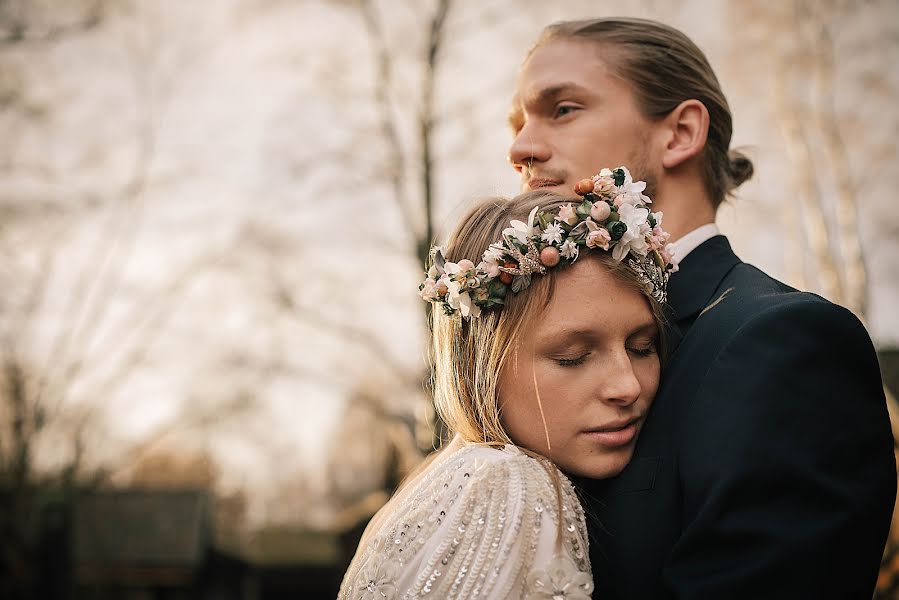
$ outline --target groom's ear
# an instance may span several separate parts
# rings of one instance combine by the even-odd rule
[[[663,128],[665,132],[666,142],[662,156],[662,164],[667,169],[675,168],[691,158],[700,154],[706,143],[709,125],[709,112],[703,103],[695,99],[689,99],[682,102],[663,119]]]

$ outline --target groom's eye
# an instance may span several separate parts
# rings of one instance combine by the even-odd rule
[[[562,117],[572,113],[573,111],[577,110],[577,107],[573,105],[558,105],[555,110],[555,117]]]

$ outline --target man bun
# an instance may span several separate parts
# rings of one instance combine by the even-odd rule
[[[754,172],[754,167],[752,161],[745,155],[741,152],[736,150],[729,150],[728,155],[729,162],[728,173],[731,184],[731,190],[738,187],[753,176]]]

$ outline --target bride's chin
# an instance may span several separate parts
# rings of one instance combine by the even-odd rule
[[[626,455],[618,456],[609,456],[595,457],[591,460],[585,461],[570,465],[566,471],[571,474],[580,477],[592,479],[603,479],[613,477],[619,475],[629,463],[633,453],[629,451]]]

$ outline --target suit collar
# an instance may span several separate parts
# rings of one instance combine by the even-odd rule
[[[690,321],[711,302],[723,278],[733,267],[741,262],[732,250],[727,238],[722,235],[717,235],[706,241],[690,252],[680,264],[678,272],[671,275],[668,285],[668,303],[674,314],[675,322]]]

